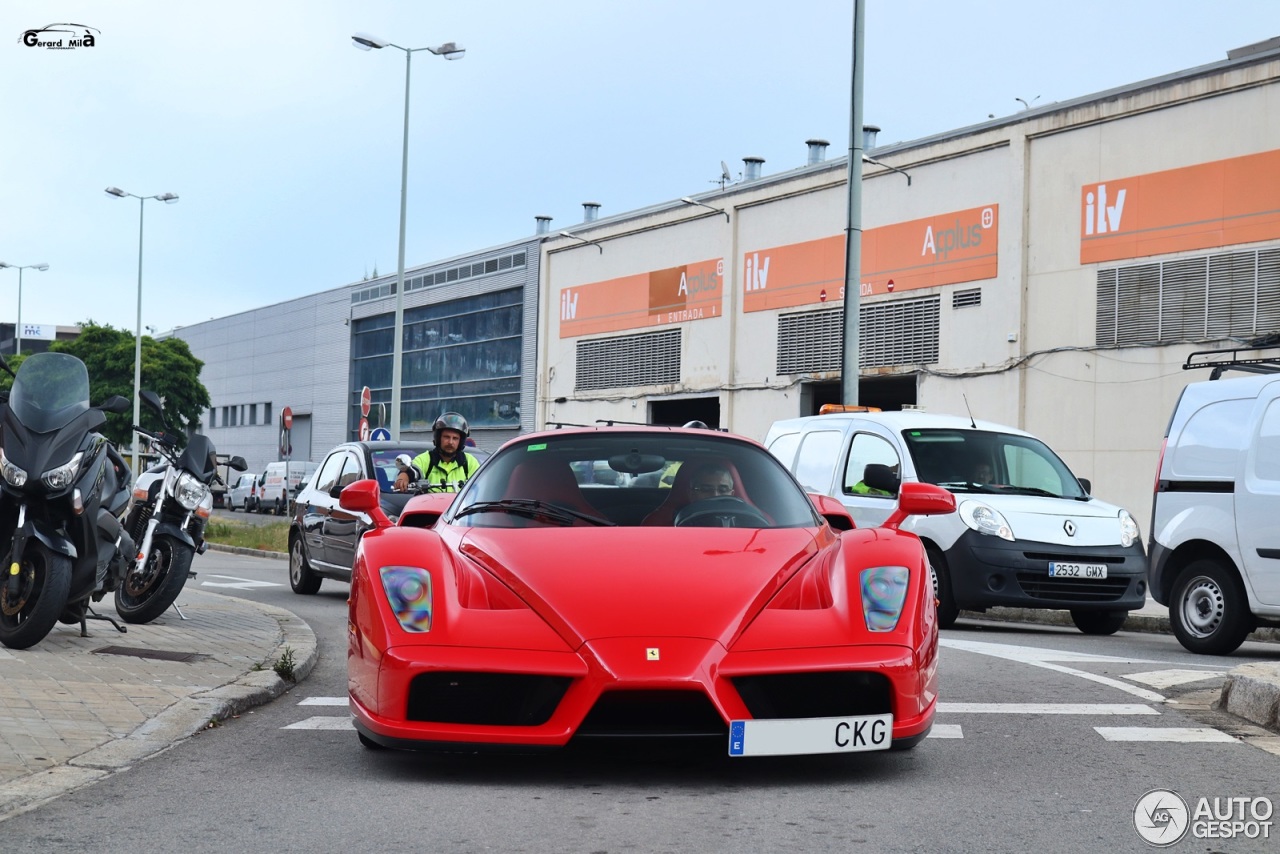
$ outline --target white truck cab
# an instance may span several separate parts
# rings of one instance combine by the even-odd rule
[[[1214,368],[1213,379],[1187,384],[1175,405],[1161,451],[1152,510],[1150,578],[1152,598],[1169,607],[1172,631],[1187,650],[1208,655],[1234,652],[1256,626],[1280,626],[1280,347],[1273,347],[1274,356],[1246,357],[1247,350],[1217,350],[1192,353],[1183,368]],[[1251,372],[1252,376],[1217,379],[1227,369]]]
[[[960,609],[981,611],[992,606],[1069,609],[1076,626],[1088,634],[1112,634],[1120,628],[1129,612],[1145,605],[1147,564],[1138,527],[1129,512],[1090,496],[1088,481],[1081,481],[1046,444],[1023,430],[964,417],[909,410],[897,412],[837,412],[774,422],[764,445],[789,468],[805,490],[838,498],[860,527],[879,525],[896,509],[898,485],[908,480],[935,483],[955,493],[957,513],[911,518],[901,526],[922,538],[935,575],[941,626],[953,625]]]

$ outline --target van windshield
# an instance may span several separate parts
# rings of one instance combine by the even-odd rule
[[[918,478],[922,481],[936,484],[956,493],[970,492],[1037,495],[1082,500],[1088,497],[1077,479],[1063,461],[1041,441],[1032,437],[998,432],[948,429],[910,429],[903,431],[903,437],[912,457]]]

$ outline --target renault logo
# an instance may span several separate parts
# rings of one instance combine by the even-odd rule
[[[1073,537],[1076,531],[1076,526],[1074,522],[1068,519],[1064,523],[1064,529],[1068,537]]]

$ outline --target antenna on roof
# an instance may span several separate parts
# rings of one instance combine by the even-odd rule
[[[976,429],[976,423],[968,403],[967,400],[967,396],[962,393],[962,398],[964,402],[971,421],[971,428]]]
[[[717,179],[713,179],[710,183],[719,183],[722,191],[728,183],[731,183],[733,179],[726,162],[722,160],[720,164],[722,168],[722,175]]]

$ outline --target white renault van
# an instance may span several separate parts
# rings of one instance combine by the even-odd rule
[[[309,478],[315,471],[318,464],[310,461],[277,461],[268,464],[262,476],[256,508],[260,513],[272,513],[276,515],[283,515],[288,511],[290,499],[296,495],[301,482]]]
[[[1240,359],[1237,351],[1205,351],[1192,354],[1184,367],[1229,368],[1258,371],[1260,375],[1203,381],[1186,385],[1174,408],[1160,456],[1152,511],[1150,581],[1152,598],[1169,607],[1172,630],[1184,647],[1200,654],[1226,654],[1235,650],[1255,627],[1280,625],[1280,358]]]
[[[860,527],[879,525],[896,509],[898,485],[905,480],[935,483],[955,493],[957,513],[908,519],[901,527],[921,537],[935,574],[941,626],[953,625],[960,609],[981,611],[996,606],[1069,610],[1076,627],[1088,634],[1112,634],[1120,628],[1129,612],[1145,605],[1147,563],[1137,524],[1128,511],[1091,497],[1088,481],[1079,480],[1049,447],[1026,431],[968,418],[909,410],[898,412],[838,412],[774,422],[764,445],[789,468],[806,490],[839,498]]]

